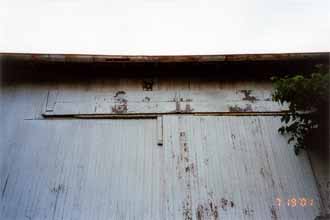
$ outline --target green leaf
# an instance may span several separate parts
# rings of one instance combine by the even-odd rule
[[[297,155],[300,149],[306,149],[306,137],[314,133],[320,133],[319,129],[326,126],[322,125],[328,121],[322,119],[328,117],[330,105],[330,70],[329,66],[320,65],[323,67],[322,68],[318,68],[316,72],[309,74],[298,74],[293,76],[277,77],[273,77],[271,78],[274,88],[272,95],[272,100],[281,104],[288,103],[289,105],[289,112],[281,117],[281,122],[285,124],[285,125],[279,128],[278,132],[282,134],[290,133],[291,136],[287,143],[290,143],[295,140],[294,150]]]

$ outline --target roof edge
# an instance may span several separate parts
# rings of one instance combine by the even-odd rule
[[[237,54],[215,55],[144,55],[103,55],[81,54],[53,54],[31,53],[0,53],[0,58],[4,59],[25,61],[46,62],[67,62],[90,63],[176,63],[191,62],[195,63],[215,62],[233,62],[256,61],[269,61],[304,60],[330,60],[330,52],[307,52],[305,53],[274,53],[252,54]]]

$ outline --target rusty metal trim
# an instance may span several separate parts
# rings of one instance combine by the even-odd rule
[[[309,53],[280,53],[258,54],[239,54],[217,55],[185,55],[163,56],[142,56],[136,55],[132,56],[128,55],[99,55],[77,54],[50,54],[28,53],[0,53],[0,59],[18,60],[40,62],[46,62],[91,63],[180,63],[185,62],[192,63],[219,62],[232,62],[255,61],[273,61],[306,60],[316,60],[320,59],[325,60],[330,60],[330,52],[313,52]]]

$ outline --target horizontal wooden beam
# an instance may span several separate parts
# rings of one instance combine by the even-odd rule
[[[39,118],[35,120],[51,119],[156,119],[161,116],[166,115],[183,115],[188,116],[186,115],[195,116],[281,116],[287,113],[287,111],[279,111],[277,112],[206,112],[184,113],[153,113],[147,114],[143,113],[129,114],[77,114],[69,115],[71,114],[55,115],[43,115],[43,118]],[[35,119],[24,119],[27,120],[33,120]]]

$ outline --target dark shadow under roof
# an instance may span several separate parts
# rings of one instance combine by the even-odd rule
[[[67,78],[79,80],[87,78],[124,76],[145,77],[161,76],[180,77],[194,76],[203,77],[209,76],[228,79],[268,79],[272,76],[279,76],[295,74],[307,74],[313,72],[317,64],[329,64],[330,60],[330,52],[322,52],[318,53],[289,53],[267,54],[243,54],[221,55],[200,55],[166,56],[130,56],[96,55],[52,54],[32,54],[4,53],[0,54],[0,58],[2,71],[2,80],[11,79],[38,79],[55,80]]]

